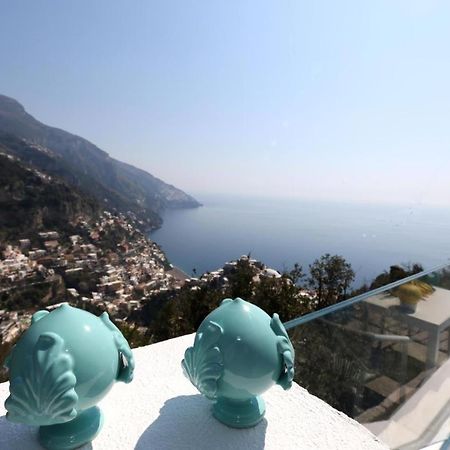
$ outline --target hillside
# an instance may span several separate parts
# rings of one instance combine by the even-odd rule
[[[7,241],[34,236],[37,232],[50,229],[68,233],[72,231],[72,223],[80,216],[91,218],[97,216],[100,211],[100,205],[93,197],[87,196],[68,184],[27,167],[19,159],[3,153],[4,148],[0,145],[0,241]]]
[[[107,153],[85,139],[62,130],[43,124],[27,113],[22,105],[12,98],[0,95],[0,141],[8,148],[8,152],[24,158],[24,150],[32,164],[45,164],[45,170],[60,176],[96,197],[101,203],[105,203],[108,209],[116,209],[121,212],[131,211],[149,228],[159,227],[161,223],[159,213],[165,209],[171,208],[197,207],[201,205],[191,196],[144,171],[110,157]],[[29,148],[24,148],[23,139]]]

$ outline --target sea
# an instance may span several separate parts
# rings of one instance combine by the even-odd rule
[[[170,262],[191,276],[218,269],[227,261],[236,259],[243,255],[249,255],[280,271],[288,270],[298,262],[307,271],[309,264],[325,253],[341,255],[351,264],[356,275],[353,287],[358,287],[395,264],[421,263],[427,269],[450,261],[450,208],[432,207],[414,204],[408,205],[376,205],[233,196],[229,195],[202,195],[195,197],[204,205],[200,208],[168,210],[163,213],[163,224],[161,228],[152,232],[149,237],[159,244],[165,252]]]

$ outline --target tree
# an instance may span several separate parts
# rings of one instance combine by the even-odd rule
[[[424,270],[422,265],[419,263],[410,263],[399,266],[395,265],[391,266],[389,272],[385,270],[384,272],[380,274],[369,284],[366,283],[360,287],[356,289],[351,292],[351,297],[353,297],[386,285],[393,282],[398,281],[404,278],[421,272]]]
[[[229,294],[231,298],[241,297],[243,299],[248,301],[252,298],[254,286],[253,277],[255,276],[256,272],[255,268],[252,266],[248,259],[238,259],[236,266],[235,271],[228,276],[230,284],[229,290]]]
[[[303,268],[300,264],[296,263],[295,263],[293,267],[290,271],[286,271],[285,274],[293,283],[294,285],[298,285],[300,282],[305,276],[303,272]]]
[[[288,275],[284,275],[280,278],[262,278],[259,282],[255,284],[253,295],[248,300],[262,308],[265,312],[271,316],[275,313],[278,313],[282,321],[288,321],[306,313],[311,312],[309,302],[305,302],[300,295],[300,290]]]
[[[309,267],[310,273],[308,280],[309,286],[314,289],[317,295],[317,299],[319,308],[325,307],[340,302],[346,298],[348,290],[355,278],[355,274],[351,266],[342,256],[326,254],[315,260]]]
[[[211,289],[205,286],[194,290],[189,286],[183,286],[183,288],[175,293],[171,298],[167,298],[163,303],[155,317],[149,324],[149,334],[155,342],[195,332],[208,314],[220,305],[221,301],[228,296],[216,289]]]

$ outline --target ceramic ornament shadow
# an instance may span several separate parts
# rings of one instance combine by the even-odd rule
[[[212,410],[214,417],[226,425],[237,428],[245,428],[254,426],[263,418],[265,411],[265,403],[260,395],[276,383],[286,390],[291,387],[294,374],[294,350],[284,327],[276,313],[272,318],[258,307],[239,298],[234,299],[225,299],[218,308],[208,315],[201,324],[196,334],[194,345],[186,350],[182,365],[185,374],[201,393],[214,402]]]
[[[30,328],[23,334],[6,361],[10,379],[10,394],[5,403],[8,420],[25,424],[39,426],[39,441],[46,449],[74,449],[92,440],[99,432],[103,422],[102,413],[96,405],[108,392],[116,381],[132,382],[134,368],[134,359],[129,345],[119,330],[110,320],[106,311],[100,317],[65,304],[51,312],[41,311],[34,314]]]

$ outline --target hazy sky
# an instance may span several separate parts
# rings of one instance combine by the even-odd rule
[[[224,192],[376,202],[430,203],[450,205],[450,1],[425,0],[329,1],[312,0],[196,1],[0,0],[0,92],[18,99],[37,119],[87,138],[117,158],[136,165],[189,192]]]

